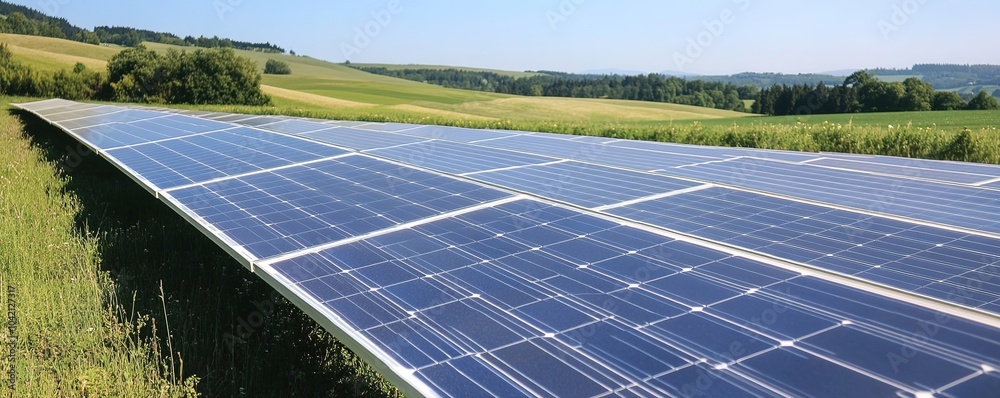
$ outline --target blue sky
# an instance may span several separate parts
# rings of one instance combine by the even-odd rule
[[[441,1],[419,0],[340,0],[328,1],[198,0],[153,1],[149,0],[14,0],[20,3],[67,19],[78,26],[123,25],[187,35],[214,35],[247,41],[268,41],[310,56],[339,62],[348,57],[354,62],[417,63],[471,66],[513,70],[555,70],[575,72],[610,68],[644,71],[679,71],[704,74],[730,74],[744,71],[798,73],[874,67],[907,67],[915,63],[1000,63],[996,42],[1000,3],[995,0],[847,0],[839,1],[735,0],[694,1],[522,0]]]

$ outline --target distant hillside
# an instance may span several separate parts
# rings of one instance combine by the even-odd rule
[[[938,90],[947,90],[965,88],[972,86],[993,86],[1000,85],[1000,65],[919,64],[918,64],[909,69],[873,69],[869,71],[880,76],[918,76]]]
[[[404,67],[374,67],[350,64],[350,66],[369,73],[437,85],[450,88],[533,97],[553,97],[624,100],[679,104],[743,112],[747,111],[745,100],[753,99],[759,90],[755,85],[738,86],[734,84],[685,79],[657,74],[631,76],[611,75],[575,74],[551,71],[538,71],[536,76],[518,77],[485,71],[475,71],[462,68],[442,69],[416,69]]]
[[[92,44],[108,43],[131,47],[143,42],[152,42],[182,46],[195,46],[207,48],[221,47],[272,53],[285,53],[285,49],[270,43],[255,43],[215,37],[209,38],[203,36],[196,38],[189,36],[183,39],[173,34],[126,27],[117,27],[99,26],[92,31],[72,25],[66,19],[51,17],[38,10],[0,0],[0,33],[5,33],[66,39]],[[38,4],[44,6],[45,1]]]

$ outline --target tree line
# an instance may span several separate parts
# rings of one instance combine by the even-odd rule
[[[116,44],[127,47],[133,47],[145,42],[151,42],[181,46],[194,46],[206,48],[229,48],[270,53],[285,53],[285,49],[270,43],[257,43],[238,41],[215,36],[211,37],[200,36],[200,37],[187,36],[183,39],[176,35],[170,33],[158,32],[127,27],[121,27],[97,26],[94,31],[101,42]]]
[[[127,47],[134,47],[145,41],[182,46],[194,46],[208,48],[229,48],[270,53],[286,53],[285,49],[274,44],[247,42],[215,37],[198,37],[188,36],[182,39],[175,34],[123,27],[98,26],[92,31],[72,25],[65,19],[51,17],[38,10],[0,0],[0,33],[6,33],[49,37],[72,40],[97,45],[104,43],[116,44]]]
[[[107,72],[91,71],[79,62],[72,71],[43,72],[17,61],[4,43],[0,43],[0,94],[39,97],[56,97],[75,100],[85,99],[143,103],[188,104],[268,105],[271,99],[260,90],[261,75],[255,62],[247,58],[238,56],[232,49],[198,49],[192,52],[171,50],[163,54],[152,51],[141,45],[121,51],[108,61]]]
[[[543,73],[528,77],[517,77],[484,71],[474,71],[455,69],[405,69],[393,70],[383,67],[367,67],[347,64],[357,69],[374,74],[439,85],[445,87],[516,95],[576,98],[598,98],[670,103],[739,111],[747,111],[744,100],[755,98],[759,91],[759,87],[691,80],[657,74],[634,76],[606,75],[582,75]]]
[[[881,81],[867,71],[858,71],[844,80],[843,84],[832,87],[822,83],[814,87],[807,85],[777,85],[760,91],[750,112],[767,115],[787,115],[917,111],[946,110],[990,110],[1000,108],[996,99],[984,91],[967,101],[953,91],[936,91],[930,84],[919,79],[911,77],[902,82],[887,82]]]

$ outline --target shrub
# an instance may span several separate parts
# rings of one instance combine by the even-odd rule
[[[109,79],[113,99],[117,101],[163,103],[246,105],[256,106],[270,104],[270,98],[261,92],[260,83],[261,75],[257,70],[256,64],[248,58],[237,56],[232,49],[197,50],[192,52],[169,51],[166,55],[161,55],[141,46],[124,50],[108,61]]]
[[[265,74],[288,75],[292,73],[290,66],[285,62],[273,59],[268,59],[265,66],[264,72]]]

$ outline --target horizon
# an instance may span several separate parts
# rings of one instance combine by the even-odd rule
[[[244,0],[184,0],[168,3],[110,1],[94,4],[65,0],[12,1],[91,30],[96,26],[124,26],[186,36],[215,36],[250,42],[270,42],[301,55],[336,62],[443,65],[517,71],[546,70],[580,73],[615,70],[631,72],[706,75],[729,75],[746,72],[797,74],[820,73],[879,68],[909,68],[916,64],[1000,64],[1000,54],[984,51],[977,37],[991,37],[990,19],[1000,11],[1000,4],[979,0],[950,4],[921,0],[851,0],[837,4],[801,4],[784,1],[722,0],[697,4],[661,3],[645,0],[615,5],[585,0],[551,0],[534,4],[525,0],[468,4],[452,1],[421,5],[408,0],[362,1],[345,5],[310,1],[303,5],[249,3]]]

